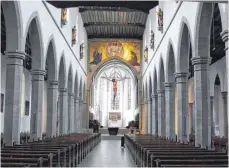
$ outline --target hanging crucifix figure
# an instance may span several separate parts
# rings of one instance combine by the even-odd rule
[[[127,79],[127,77],[125,77],[118,79],[113,78],[111,79],[107,77],[101,77],[106,79],[107,79],[107,80],[112,82],[113,84],[113,91],[114,93],[113,98],[113,102],[115,102],[115,100],[117,93],[117,82],[123,80]]]

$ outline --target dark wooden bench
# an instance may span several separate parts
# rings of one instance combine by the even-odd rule
[[[186,166],[187,165],[195,165],[200,167],[204,165],[212,165],[213,168],[213,166],[218,167],[218,165],[226,165],[224,166],[228,167],[228,159],[202,159],[198,160],[190,159],[181,159],[183,158],[175,160],[171,159],[157,159],[156,162],[156,166],[159,167],[165,167],[165,165],[169,165],[171,166],[175,165],[179,165],[179,164],[184,166],[185,168]]]
[[[162,167],[186,167],[191,165],[195,167],[205,167],[213,165],[209,167],[218,167],[227,166],[228,162],[228,155],[224,152],[220,152],[212,151],[198,147],[191,146],[190,144],[179,143],[173,140],[169,140],[163,137],[154,136],[150,135],[142,135],[133,137],[129,135],[125,135],[126,140],[126,144],[131,154],[135,161],[138,166],[155,167],[155,166]]]
[[[42,140],[35,141],[23,144],[11,146],[6,146],[2,148],[1,153],[1,166],[15,166],[17,165],[21,167],[26,166],[31,166],[39,167],[37,166],[48,167],[72,166],[75,167],[80,161],[77,159],[81,159],[99,143],[101,139],[99,134],[80,134],[76,133],[76,134],[67,135],[63,136],[55,137],[54,138],[48,137]]]

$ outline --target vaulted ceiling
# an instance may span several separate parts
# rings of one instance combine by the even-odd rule
[[[79,7],[79,11],[81,14],[84,24],[84,26],[87,32],[89,39],[98,38],[111,38],[142,39],[149,10],[153,8],[158,5],[158,1],[47,1],[51,4],[59,8]]]

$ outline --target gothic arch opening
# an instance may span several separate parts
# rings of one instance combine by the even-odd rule
[[[133,70],[129,66],[119,59],[113,59],[108,61],[98,68],[94,73],[92,77],[92,86],[90,83],[90,90],[93,94],[92,101],[94,106],[90,106],[90,113],[94,114],[94,119],[99,121],[103,127],[124,127],[128,126],[128,122],[135,119],[136,111],[135,103],[137,99],[136,100],[137,93],[136,95],[137,81],[137,77]]]

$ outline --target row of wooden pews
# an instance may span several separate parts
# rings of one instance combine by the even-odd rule
[[[46,138],[41,140],[30,142],[18,145],[8,146],[3,146],[1,149],[1,167],[76,167],[87,155],[101,140],[101,136],[102,135],[98,134],[76,133],[50,138]]]
[[[212,136],[211,141],[211,149],[213,149],[217,151],[223,151],[227,152],[228,150],[228,138],[226,137]],[[190,134],[189,136],[189,140],[190,144],[191,145],[195,146],[195,136],[194,134]]]
[[[132,156],[138,167],[228,167],[228,157],[226,152],[219,152],[211,150],[204,149],[199,147],[195,147],[190,145],[166,139],[165,137],[161,137],[150,135],[135,135],[125,134],[125,140],[126,144]]]

